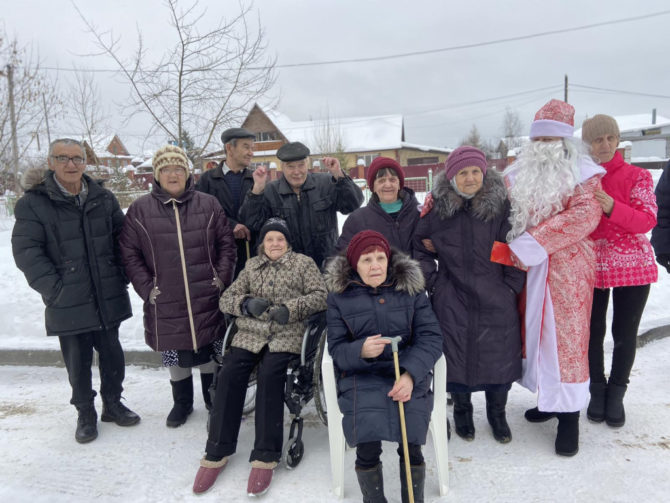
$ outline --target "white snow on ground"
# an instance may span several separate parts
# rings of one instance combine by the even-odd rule
[[[124,384],[126,403],[143,417],[140,425],[125,429],[109,423],[99,423],[99,439],[84,446],[74,441],[76,413],[68,403],[71,394],[64,368],[0,366],[0,501],[38,502],[121,501],[245,501],[249,465],[247,461],[253,440],[253,417],[243,421],[237,452],[210,492],[197,498],[190,490],[204,449],[206,413],[198,392],[194,413],[183,427],[168,430],[164,422],[172,403],[167,371],[128,366]],[[621,430],[590,423],[582,416],[580,453],[572,459],[554,455],[556,420],[541,424],[526,423],[522,411],[535,405],[534,395],[515,384],[509,396],[508,418],[515,439],[503,446],[493,440],[485,417],[483,393],[473,394],[477,439],[470,444],[455,436],[449,443],[450,491],[447,497],[439,499],[431,438],[424,450],[427,464],[426,501],[535,502],[569,501],[650,502],[668,501],[670,490],[670,392],[667,385],[670,338],[650,343],[639,350],[626,399],[627,423]],[[27,286],[24,276],[14,266],[10,242],[13,220],[0,217],[0,349],[59,349],[57,338],[45,336],[41,297]],[[327,429],[318,421],[311,404],[306,408],[305,458],[292,472],[280,465],[265,501],[292,502],[320,502],[337,501],[330,490],[330,469]],[[661,269],[659,283],[653,285],[639,332],[670,323],[670,277]],[[145,350],[140,299],[131,291],[134,317],[121,325],[121,337],[124,349]],[[384,463],[386,493],[390,502],[400,501],[397,459],[394,445],[385,444]],[[347,450],[345,501],[361,501],[353,468],[354,450]],[[611,354],[611,340],[607,340],[606,352]]]
[[[244,420],[236,453],[211,491],[197,498],[190,490],[204,449],[206,413],[199,396],[195,410],[185,425],[175,430],[165,427],[165,417],[172,404],[166,371],[128,366],[125,383],[127,404],[142,416],[141,424],[125,429],[109,423],[99,423],[99,439],[82,446],[74,441],[75,411],[70,405],[66,371],[61,368],[0,366],[0,500],[7,502],[160,501],[244,501],[249,465],[247,461],[253,439],[253,419]],[[507,415],[514,438],[507,446],[496,443],[486,422],[482,392],[474,394],[476,438],[471,444],[455,436],[449,441],[450,491],[444,499],[438,496],[431,436],[424,450],[427,466],[426,501],[533,502],[605,501],[610,502],[643,501],[647,503],[667,501],[670,490],[670,397],[667,386],[667,359],[670,354],[670,338],[651,343],[639,349],[626,402],[628,422],[620,430],[590,423],[582,416],[580,451],[573,459],[554,455],[555,419],[543,424],[526,423],[522,411],[535,405],[534,395],[516,385],[510,395]],[[292,472],[280,465],[265,502],[337,502],[330,489],[330,469],[327,431],[309,407],[306,413],[305,458]],[[386,492],[390,502],[400,502],[398,466],[394,445],[386,443],[383,457]],[[354,450],[346,452],[345,502],[361,501],[354,472]]]

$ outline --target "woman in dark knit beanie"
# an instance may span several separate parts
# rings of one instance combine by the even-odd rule
[[[457,435],[467,440],[473,440],[475,435],[471,392],[485,391],[487,417],[496,440],[502,443],[511,442],[512,435],[506,420],[505,407],[511,383],[521,377],[521,348],[520,321],[516,305],[516,296],[523,288],[525,273],[513,267],[501,265],[490,260],[494,241],[504,242],[510,227],[508,220],[510,207],[502,178],[494,169],[487,169],[485,154],[475,147],[465,146],[455,150],[449,155],[445,172],[438,174],[434,188],[426,203],[414,237],[415,257],[420,261],[436,315],[439,320],[444,338],[444,352],[447,359],[447,388],[454,402],[454,418]],[[425,240],[432,241],[433,251],[425,247]]]
[[[418,202],[412,190],[404,185],[405,174],[399,163],[393,159],[385,157],[376,157],[369,166],[367,177],[368,187],[372,191],[372,195],[367,205],[356,210],[348,216],[336,245],[336,251],[341,251],[345,249],[353,236],[360,231],[368,229],[374,230],[385,236],[391,246],[411,255],[412,251],[412,236],[419,218]]]

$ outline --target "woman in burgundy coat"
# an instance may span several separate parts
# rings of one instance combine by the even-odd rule
[[[221,206],[213,196],[195,191],[193,177],[189,175],[188,159],[181,148],[173,146],[165,146],[157,151],[153,159],[153,164],[156,182],[151,193],[138,199],[129,207],[120,239],[126,273],[138,294],[144,301],[145,342],[154,350],[162,352],[163,364],[169,368],[174,404],[166,420],[167,427],[176,427],[184,424],[193,409],[192,367],[199,367],[204,401],[207,407],[212,407],[208,391],[216,367],[210,355],[220,352],[224,330],[224,318],[218,307],[219,296],[232,281],[236,258],[236,248],[233,235]]]

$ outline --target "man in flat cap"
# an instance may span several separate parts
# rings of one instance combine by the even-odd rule
[[[234,274],[235,279],[244,266],[247,258],[247,242],[251,256],[255,254],[255,245],[257,234],[239,221],[238,213],[245,196],[251,189],[254,183],[252,176],[252,171],[249,167],[253,157],[254,133],[243,128],[229,128],[222,133],[221,137],[226,153],[226,158],[215,168],[203,173],[196,185],[196,189],[216,197],[221,205],[232,227],[237,247],[237,261]]]
[[[332,157],[324,157],[323,162],[330,173],[308,173],[310,150],[299,141],[283,145],[276,153],[281,162],[283,178],[267,183],[267,171],[263,166],[256,169],[253,174],[254,184],[252,190],[248,193],[240,210],[240,219],[249,229],[258,230],[269,217],[280,217],[287,222],[292,238],[292,246],[294,251],[308,255],[322,268],[325,259],[332,255],[338,236],[337,212],[348,214],[358,208],[363,201],[363,194],[360,188],[343,172],[337,159]]]

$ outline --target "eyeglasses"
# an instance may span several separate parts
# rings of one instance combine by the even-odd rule
[[[60,155],[56,156],[51,156],[51,158],[55,160],[59,163],[62,164],[67,164],[70,160],[74,165],[78,166],[84,163],[86,161],[81,156],[77,156],[71,157],[64,155]]]
[[[160,169],[160,173],[164,173],[170,175],[175,174],[178,176],[185,176],[186,172],[186,170],[182,167],[166,167]]]

